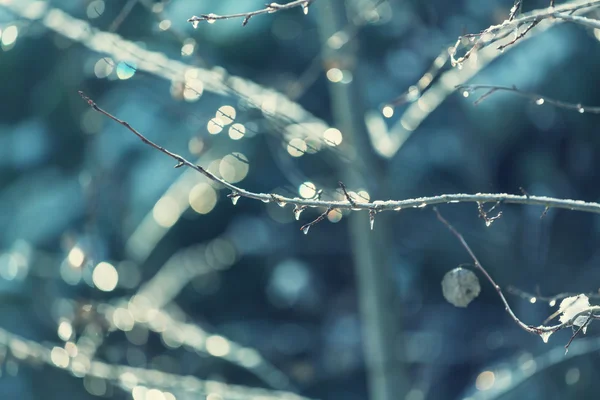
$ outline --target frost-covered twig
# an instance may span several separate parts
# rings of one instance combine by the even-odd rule
[[[466,97],[472,93],[479,90],[486,90],[486,92],[477,99],[474,103],[476,105],[480,103],[494,93],[502,91],[509,92],[519,96],[533,100],[537,105],[550,104],[559,108],[576,111],[580,113],[589,113],[600,114],[600,107],[586,106],[579,104],[570,103],[546,97],[536,93],[521,90],[514,86],[510,87],[506,86],[490,85],[457,85],[456,90],[463,91],[463,95]]]
[[[252,17],[263,14],[273,13],[298,7],[302,8],[304,14],[308,14],[308,8],[314,0],[295,0],[285,4],[280,4],[275,2],[267,3],[265,8],[253,11],[224,15],[218,15],[213,13],[207,14],[202,14],[199,16],[193,16],[187,20],[192,23],[193,27],[196,28],[200,22],[205,21],[209,23],[213,23],[218,20],[222,20],[239,18],[243,18],[242,26],[246,25]]]
[[[600,0],[585,1],[583,0],[566,2],[557,7],[551,7],[544,9],[533,11],[519,18],[515,18],[512,12],[507,20],[500,24],[491,26],[478,33],[460,36],[455,44],[450,51],[451,60],[453,65],[461,66],[463,62],[469,58],[474,52],[483,47],[495,42],[500,38],[503,38],[514,32],[516,36],[514,40],[499,46],[498,49],[501,50],[523,38],[532,28],[545,20],[559,19],[589,27],[597,28],[600,24],[598,21],[578,16],[573,16],[572,14],[585,9],[586,13],[590,9],[600,7]],[[466,52],[461,56],[457,56],[459,48],[463,46],[467,48]],[[525,30],[519,34],[519,28],[525,26]]]
[[[186,166],[202,174],[211,180],[222,185],[231,191],[232,200],[242,197],[258,200],[268,203],[275,202],[283,206],[289,204],[301,207],[322,207],[329,209],[366,210],[370,212],[391,211],[399,211],[406,208],[420,208],[430,205],[445,203],[472,202],[480,203],[499,202],[518,204],[536,205],[554,208],[559,208],[596,213],[600,213],[600,204],[596,203],[539,196],[500,194],[452,194],[395,201],[356,202],[353,204],[348,201],[329,201],[314,199],[291,198],[279,195],[252,192],[234,185],[215,175],[204,168],[187,160],[178,154],[174,153],[151,141],[125,121],[114,116],[100,107],[82,92],[78,92],[82,98],[95,110],[127,128],[146,144],[174,159],[177,163],[176,168]]]
[[[494,60],[503,54],[493,46],[481,46],[477,52],[477,57],[458,65],[459,68],[444,70],[449,56],[448,50],[444,49],[434,61],[428,71],[404,94],[383,107],[384,114],[391,115],[395,106],[406,103],[410,103],[399,117],[397,122],[388,130],[380,113],[369,113],[366,117],[368,127],[373,146],[383,157],[392,158],[420,125],[450,94],[454,93],[456,86],[465,83],[481,71]],[[530,32],[511,46],[505,47],[507,51],[565,20],[558,19],[546,19],[534,26]],[[506,45],[512,40],[510,35],[515,30],[508,29],[488,38],[498,46]],[[583,9],[583,4],[589,5],[590,1],[586,2],[580,0],[561,5],[561,7],[568,6],[572,8]],[[536,10],[520,16],[526,18],[542,11]],[[472,46],[475,41],[465,38],[465,45]],[[593,1],[593,6],[600,6],[600,0]],[[456,66],[456,51],[452,51],[454,62]],[[522,19],[514,19],[511,23]]]

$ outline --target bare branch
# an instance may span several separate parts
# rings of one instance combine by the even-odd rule
[[[188,19],[187,21],[192,23],[193,27],[196,28],[200,22],[205,21],[211,24],[218,20],[223,20],[239,18],[243,18],[242,26],[246,25],[252,17],[263,14],[273,13],[298,7],[301,7],[305,15],[308,13],[308,8],[314,0],[295,0],[285,4],[281,4],[273,2],[266,4],[265,8],[259,10],[241,13],[222,15],[218,15],[213,13],[207,14],[202,14],[199,16],[194,16]]]
[[[519,327],[530,333],[538,333],[534,327],[525,324],[515,315],[507,301],[499,285],[494,280],[484,267],[481,264],[461,234],[444,218],[436,207],[432,208],[436,214],[438,219],[456,236],[471,257],[476,268],[479,269],[486,278],[492,285],[498,294],[502,301],[508,314]]]
[[[587,113],[600,114],[600,107],[586,106],[579,104],[575,104],[562,101],[546,97],[536,93],[521,90],[514,86],[510,87],[506,86],[490,85],[458,85],[455,89],[464,91],[463,95],[468,96],[469,94],[479,90],[488,90],[483,95],[474,102],[475,106],[480,103],[492,94],[499,91],[511,92],[519,96],[533,100],[537,105],[550,104],[563,109],[572,110],[581,113]]]
[[[568,353],[569,348],[572,342],[577,335],[583,330],[584,330],[584,334],[586,328],[591,321],[593,317],[593,313],[592,315],[591,312],[584,324],[579,327],[574,333],[571,337],[568,342],[565,346],[565,354]]]
[[[481,203],[477,203],[479,216],[481,218],[485,221],[486,226],[491,226],[491,224],[502,216],[502,211],[499,211],[495,216],[491,217],[487,215],[492,212],[500,203],[501,202],[498,202],[488,210],[487,211],[483,208],[483,204]]]
[[[353,206],[355,206],[355,202],[351,197],[348,192],[346,186],[340,181],[338,183],[342,190],[345,196],[349,203]]]
[[[548,302],[550,306],[554,306],[558,300],[579,295],[580,293],[568,292],[560,293],[556,295],[550,296],[544,296],[540,294],[538,289],[535,294],[522,290],[513,286],[507,286],[507,292],[522,298],[531,302],[535,302],[538,300]],[[597,292],[584,293],[589,299],[593,298],[600,299],[600,293]]]
[[[497,49],[502,52],[507,47],[512,45],[529,33],[531,30],[541,22],[541,20],[536,20],[527,25],[527,26],[524,30],[519,33],[515,35],[514,39],[510,41],[509,42],[498,46]]]
[[[569,320],[554,326],[537,326],[527,325],[520,320],[514,313],[507,301],[502,290],[479,261],[463,237],[440,213],[436,206],[433,208],[438,218],[457,238],[461,244],[470,255],[476,268],[481,272],[492,285],[498,294],[504,305],[507,312],[511,318],[519,327],[527,332],[541,336],[546,342],[549,335],[559,330],[573,325],[578,317],[585,316],[590,320],[593,318],[600,318],[596,313],[600,313],[600,306],[592,306],[576,314]],[[583,325],[586,325],[590,322],[588,321]]]

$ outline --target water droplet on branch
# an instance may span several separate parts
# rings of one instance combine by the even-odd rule
[[[548,343],[548,340],[550,336],[551,336],[553,332],[549,331],[548,332],[544,332],[540,333],[540,337],[541,337],[544,343]]]

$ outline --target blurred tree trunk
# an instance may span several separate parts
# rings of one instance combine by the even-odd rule
[[[387,216],[376,217],[374,230],[370,231],[368,215],[364,213],[353,213],[349,218],[348,225],[356,273],[363,341],[363,348],[367,370],[370,400],[402,400],[408,390],[400,355],[403,347],[400,324],[400,312],[396,298],[391,264],[393,258],[391,238]],[[370,143],[364,120],[365,111],[357,67],[358,60],[356,50],[356,41],[352,39],[341,48],[333,48],[327,43],[330,37],[340,31],[350,27],[344,0],[320,0],[314,3],[318,8],[320,37],[322,48],[323,64],[325,69],[335,68],[352,72],[353,78],[349,83],[329,83],[334,125],[342,131],[345,148],[350,161],[346,162],[339,160],[338,167],[340,179],[352,190],[366,187],[372,198],[382,198],[386,191],[385,163],[377,157]]]

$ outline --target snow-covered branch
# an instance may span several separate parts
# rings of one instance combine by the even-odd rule
[[[587,12],[592,9],[600,7],[600,0],[575,0],[560,5],[556,7],[552,6],[544,9],[532,11],[517,18],[515,7],[519,8],[517,3],[506,20],[500,24],[491,26],[477,33],[460,36],[455,44],[450,50],[451,61],[453,65],[460,66],[476,51],[483,47],[496,42],[500,39],[505,38],[514,33],[515,37],[507,43],[501,44],[496,48],[501,51],[515,43],[524,37],[536,26],[544,21],[551,21],[562,20],[582,25],[588,27],[597,28],[600,23],[596,20],[572,15],[578,12]],[[467,48],[466,52],[461,56],[457,56],[461,47]]]
[[[542,196],[502,194],[447,194],[438,196],[410,199],[367,202],[352,201],[329,201],[317,199],[309,199],[293,198],[272,194],[252,192],[232,184],[210,172],[206,169],[163,147],[151,141],[125,121],[118,118],[101,108],[91,99],[83,93],[79,92],[83,99],[95,110],[127,128],[146,144],[174,159],[177,163],[174,168],[186,166],[202,174],[211,180],[222,185],[231,191],[230,197],[235,204],[241,196],[267,203],[276,203],[282,206],[293,205],[298,209],[302,210],[308,207],[322,207],[328,210],[368,210],[373,220],[375,213],[383,211],[398,211],[408,208],[419,208],[444,203],[457,203],[462,202],[483,203],[497,202],[543,206],[547,208],[560,208],[595,213],[600,213],[600,203],[586,202],[578,200],[560,199]],[[310,224],[303,226],[303,228],[309,227],[322,220],[321,216]],[[309,230],[303,229],[306,234]]]
[[[188,19],[188,22],[191,22],[194,28],[197,28],[200,22],[205,21],[211,24],[218,20],[223,20],[239,18],[243,18],[242,26],[246,25],[252,17],[259,15],[270,13],[273,13],[294,8],[301,7],[305,16],[308,12],[308,8],[314,0],[295,0],[285,4],[280,4],[275,2],[267,3],[265,8],[253,11],[233,14],[219,15],[212,13],[206,14],[202,14],[198,16],[194,16]]]

